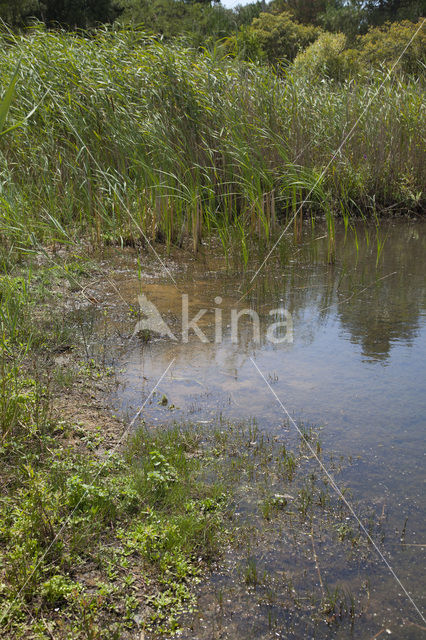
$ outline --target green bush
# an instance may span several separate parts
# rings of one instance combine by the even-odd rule
[[[353,51],[345,51],[346,41],[346,37],[343,33],[332,34],[328,32],[321,34],[319,38],[304,51],[299,54],[294,61],[294,67],[297,73],[300,73],[314,79],[323,77],[327,77],[336,80],[342,80],[352,73],[357,72],[357,54]]]
[[[293,60],[299,52],[316,40],[322,30],[312,25],[303,25],[294,20],[293,15],[289,12],[285,11],[277,15],[266,13],[261,13],[259,18],[254,19],[251,27],[253,32],[257,38],[269,62],[274,64],[282,60]]]
[[[392,66],[398,61],[397,67],[399,71],[412,74],[418,74],[422,72],[426,63],[426,31],[422,29],[414,36],[419,27],[420,21],[416,23],[405,20],[400,22],[386,23],[380,27],[371,28],[367,34],[358,38],[358,44],[360,51],[360,60],[365,65],[378,66],[383,65]],[[409,42],[408,48],[404,51]]]

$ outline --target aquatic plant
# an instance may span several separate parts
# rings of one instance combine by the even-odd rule
[[[204,236],[217,233],[226,249],[237,239],[246,262],[254,240],[269,243],[288,220],[294,218],[294,234],[299,235],[302,218],[362,214],[367,218],[400,211],[417,211],[421,205],[423,177],[422,142],[418,134],[424,123],[421,81],[399,75],[395,80],[378,71],[354,81],[336,83],[306,78],[289,69],[279,77],[269,68],[232,59],[218,50],[200,53],[175,43],[164,43],[137,30],[99,30],[91,38],[63,32],[49,32],[37,26],[24,35],[1,34],[0,84],[8,86],[12,76],[17,99],[8,107],[12,122],[26,123],[0,141],[1,211],[0,231],[3,247],[26,247],[49,240],[70,242],[84,234],[95,244],[191,243],[197,251]],[[342,147],[344,136],[356,124],[353,134]],[[29,121],[24,118],[37,104],[38,108]],[[22,60],[16,72],[16,59]]]

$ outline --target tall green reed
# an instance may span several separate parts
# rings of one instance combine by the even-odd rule
[[[197,252],[204,235],[217,233],[226,249],[237,235],[246,262],[253,242],[268,242],[304,203],[292,227],[296,239],[300,237],[303,218],[326,217],[330,238],[333,234],[333,215],[374,217],[387,212],[414,211],[421,207],[424,176],[420,131],[424,123],[421,81],[406,77],[385,80],[378,99],[374,99],[352,136],[320,181],[319,175],[384,79],[380,72],[347,83],[313,82],[297,75],[290,69],[280,78],[270,68],[244,63],[214,53],[194,51],[178,44],[164,43],[137,30],[99,31],[90,37],[35,28],[22,36],[2,36],[4,55],[0,64],[0,81],[2,85],[21,61],[16,87],[17,99],[9,108],[14,121],[23,122],[24,114],[39,106],[30,121],[0,142],[2,240],[6,243],[76,239],[86,233],[96,245],[108,242],[127,244],[150,240],[181,244],[188,240]]]

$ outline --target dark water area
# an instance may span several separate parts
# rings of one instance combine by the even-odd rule
[[[150,424],[189,420],[207,426],[221,420],[255,420],[260,431],[291,443],[294,430],[277,398],[297,423],[320,426],[322,449],[351,460],[336,477],[337,483],[350,488],[350,501],[361,521],[368,510],[384,522],[380,550],[399,580],[394,577],[377,551],[371,548],[372,561],[362,563],[355,552],[342,558],[326,535],[317,539],[315,564],[311,552],[298,558],[300,543],[286,541],[285,525],[279,519],[266,523],[253,511],[252,524],[262,532],[251,552],[267,578],[258,586],[250,588],[240,578],[242,560],[235,551],[227,550],[219,567],[198,587],[199,611],[185,620],[184,638],[371,638],[375,637],[424,638],[426,626],[416,607],[422,612],[425,604],[425,499],[424,482],[426,402],[426,300],[425,271],[426,225],[423,221],[403,221],[383,224],[378,230],[360,225],[355,232],[336,229],[336,261],[329,263],[327,241],[319,228],[306,230],[304,239],[282,265],[271,259],[251,283],[259,263],[249,267],[245,276],[238,270],[228,269],[222,256],[206,255],[191,260],[174,274],[177,287],[166,277],[141,279],[126,269],[118,278],[120,295],[137,309],[137,295],[142,293],[154,304],[177,340],[153,334],[147,343],[138,334],[131,339],[121,339],[108,347],[108,356],[118,372],[118,389],[110,400],[116,411],[131,417],[146,400],[142,416]],[[290,610],[285,595],[290,574],[295,585],[311,584],[311,594],[319,590],[318,565],[326,588],[342,584],[347,593],[354,593],[362,614],[354,620],[326,620],[314,625],[304,604]],[[207,341],[202,342],[190,329],[188,342],[182,340],[182,294],[187,295],[189,319],[206,309],[198,324]],[[259,315],[259,336],[253,332],[253,316],[243,315],[232,335],[232,316],[246,308]],[[114,319],[117,335],[131,336],[136,319]],[[153,396],[148,395],[167,369]],[[282,325],[271,332],[271,323],[282,321]]]

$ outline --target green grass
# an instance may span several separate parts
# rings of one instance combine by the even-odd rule
[[[177,430],[170,432],[168,446],[163,437],[146,431],[140,432],[123,455],[119,453],[101,459],[87,449],[79,454],[68,447],[66,436],[72,435],[73,426],[49,422],[45,414],[34,420],[39,400],[32,390],[21,396],[21,425],[26,418],[26,433],[8,433],[0,453],[7,488],[0,501],[0,553],[2,568],[2,581],[0,589],[0,611],[1,627],[6,636],[17,638],[36,633],[41,619],[54,627],[60,619],[61,637],[98,638],[100,628],[104,638],[117,638],[128,629],[135,629],[134,619],[143,605],[143,625],[166,631],[176,627],[179,614],[193,603],[193,584],[203,569],[218,553],[226,496],[216,484],[205,485],[199,478],[199,459],[190,455],[195,444]],[[25,380],[25,389],[32,389],[30,380]],[[95,584],[87,578],[96,575]]]
[[[220,47],[212,53],[195,51],[177,44],[163,43],[136,30],[98,31],[90,38],[35,27],[23,36],[1,35],[0,86],[8,87],[21,59],[8,125],[25,121],[25,125],[0,138],[0,233],[4,255],[15,249],[51,241],[71,242],[84,235],[97,245],[107,243],[135,244],[156,241],[181,244],[190,241],[196,251],[202,238],[213,232],[220,238],[227,251],[236,237],[246,262],[253,238],[269,241],[307,198],[300,216],[359,215],[369,217],[418,210],[423,202],[422,140],[418,134],[424,127],[422,80],[399,76],[388,79],[379,71],[342,83],[309,80],[291,71],[281,78],[270,68],[237,61],[220,54]],[[344,138],[359,119],[356,129],[323,178],[321,174]]]

